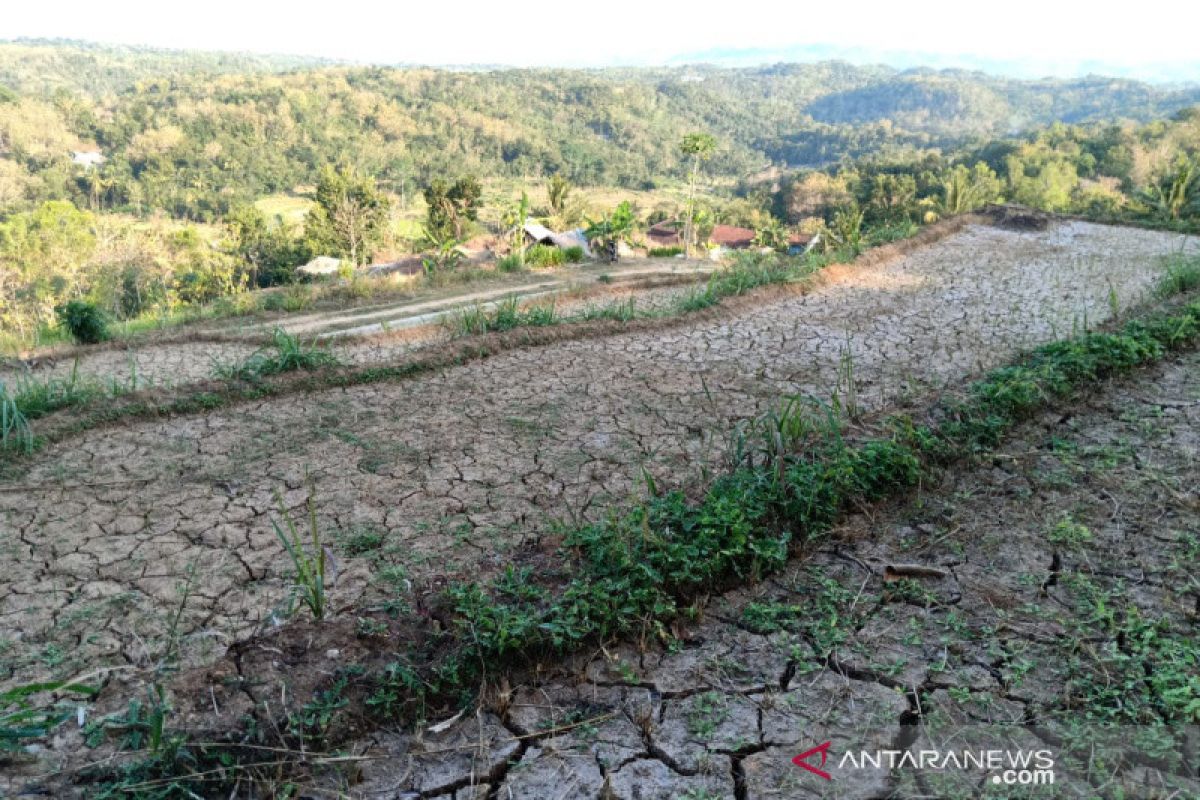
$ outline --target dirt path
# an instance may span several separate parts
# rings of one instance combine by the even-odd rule
[[[287,590],[288,567],[272,527],[277,489],[293,514],[305,502],[305,471],[313,476],[322,529],[338,555],[337,606],[415,592],[440,577],[484,574],[503,565],[514,548],[539,538],[554,520],[592,516],[635,492],[643,465],[666,486],[703,481],[723,455],[729,429],[785,392],[830,396],[852,365],[859,404],[876,409],[900,396],[932,390],[1008,359],[1016,350],[1063,335],[1141,300],[1159,274],[1155,256],[1178,248],[1178,236],[1070,222],[1027,234],[978,225],[878,268],[830,272],[830,285],[809,295],[772,300],[725,317],[657,332],[566,342],[504,354],[406,382],[313,393],[219,412],[98,430],[39,453],[20,486],[3,487],[0,545],[11,567],[0,579],[1,673],[8,681],[67,674],[105,664],[142,663],[157,651],[187,575],[195,575],[182,622],[184,652],[192,662],[209,660],[233,640],[277,619]]]
[[[1188,703],[1198,702],[1200,583],[1194,571],[1200,540],[1200,356],[1192,352],[1128,383],[1111,387],[1066,417],[1059,410],[1020,429],[1010,443],[975,469],[959,471],[883,515],[854,518],[833,535],[838,542],[762,585],[715,600],[675,652],[622,648],[568,665],[539,684],[518,687],[501,704],[435,734],[380,734],[357,751],[371,756],[350,796],[450,798],[721,798],[1118,797],[1200,797],[1196,744],[1200,726],[1186,724]],[[1044,752],[1052,762],[1053,786],[1030,786],[1032,773],[1007,786],[1002,769],[855,768],[845,754],[879,750]],[[888,583],[884,566],[915,563],[940,573]],[[807,762],[831,774],[830,782],[792,763],[794,756],[829,741],[828,762],[815,753]]]
[[[356,364],[385,362],[430,344],[446,341],[451,335],[440,323],[456,314],[477,306],[489,311],[504,299],[515,298],[520,302],[553,302],[561,314],[618,297],[638,297],[639,307],[653,307],[660,296],[673,296],[672,290],[650,288],[663,281],[701,281],[715,266],[712,262],[669,259],[638,259],[610,267],[591,265],[583,268],[535,273],[519,280],[479,289],[460,287],[438,292],[436,296],[312,313],[299,313],[263,322],[238,321],[219,327],[195,329],[196,341],[141,342],[128,348],[106,347],[82,351],[77,357],[62,356],[36,372],[34,378],[78,376],[124,387],[170,388],[210,379],[218,366],[239,363],[265,344],[276,327],[307,340],[322,340],[345,363]],[[0,382],[17,386],[26,374],[13,368],[0,368]],[[375,340],[371,336],[391,331],[409,333]]]

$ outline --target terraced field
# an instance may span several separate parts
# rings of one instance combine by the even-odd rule
[[[663,487],[703,487],[728,456],[729,432],[785,395],[836,396],[863,414],[929,399],[1032,346],[1073,334],[1145,302],[1162,274],[1162,257],[1197,244],[1159,232],[1057,220],[1044,230],[1013,230],[980,223],[883,263],[829,268],[813,284],[763,289],[696,316],[509,351],[402,380],[277,396],[204,413],[102,427],[60,440],[28,459],[18,480],[0,487],[0,547],[10,567],[0,579],[0,687],[109,667],[109,695],[122,698],[176,636],[185,665],[214,664],[232,644],[282,624],[293,575],[272,521],[303,517],[310,487],[328,547],[330,603],[339,615],[401,599],[415,608],[447,582],[495,574],[520,554],[552,547],[558,522],[594,519],[641,491],[647,473]],[[957,715],[963,689],[988,695],[997,715],[1051,714],[1070,709],[1038,694],[1060,654],[1019,615],[997,615],[996,608],[1020,607],[1053,556],[1059,574],[1078,557],[1128,560],[1128,519],[1143,520],[1146,474],[1127,476],[1129,448],[1158,466],[1164,501],[1182,515],[1195,509],[1195,438],[1144,436],[1113,456],[1121,467],[1072,492],[1041,486],[1059,467],[1047,462],[1083,452],[1125,422],[1104,417],[1129,394],[1078,416],[1076,439],[1046,453],[1034,426],[992,469],[963,474],[918,510],[897,509],[893,521],[863,517],[852,550],[823,553],[782,578],[714,604],[676,653],[651,656],[624,650],[577,666],[573,674],[515,690],[502,712],[484,711],[426,742],[390,734],[362,744],[389,754],[362,767],[363,797],[550,797],[662,797],[800,797],[790,753],[817,728],[842,741],[859,729],[887,743],[916,698],[935,698]],[[101,351],[82,368],[119,372],[121,358],[158,383],[181,385],[209,375],[190,366],[212,358],[243,358],[253,344],[193,342],[151,347],[146,354]],[[788,607],[825,592],[850,626],[831,657],[782,614],[766,627],[746,620],[748,604]],[[1194,424],[1194,358],[1164,369],[1144,402]],[[437,340],[438,335],[338,342],[345,359],[397,364]],[[884,585],[878,566],[919,555],[945,574],[931,584]],[[1078,551],[1042,547],[1048,518],[1073,520],[1094,534]],[[1139,584],[1139,600],[1160,606],[1165,554]],[[900,785],[890,773],[843,796],[877,796]],[[1165,553],[1197,522],[1192,515],[1157,537]],[[953,625],[972,635],[953,654],[943,639]],[[1013,648],[1027,648],[1033,665],[1015,677]],[[1006,625],[1006,656],[985,652]],[[636,295],[647,304],[674,288]]]

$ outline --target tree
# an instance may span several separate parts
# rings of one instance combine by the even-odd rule
[[[783,251],[787,249],[788,243],[788,237],[787,232],[783,224],[773,217],[769,217],[756,231],[753,243],[758,247],[769,248],[776,251]]]
[[[823,172],[809,172],[793,182],[784,189],[783,196],[784,207],[781,212],[788,222],[797,223],[807,218],[818,217],[826,220],[838,209],[854,201],[843,177],[829,175]]]
[[[477,215],[482,195],[482,188],[477,178],[473,176],[466,176],[451,184],[440,178],[433,181],[426,187],[423,193],[427,204],[427,226],[441,237],[450,236],[461,241],[464,237],[467,223],[477,220]]]
[[[917,190],[916,178],[911,174],[878,173],[871,180],[868,206],[875,218],[888,222],[893,222],[909,220],[915,205]]]
[[[861,235],[864,213],[856,204],[852,203],[834,213],[833,221],[825,228],[825,250],[849,249],[855,254],[861,251]]]
[[[689,187],[685,221],[684,240],[685,252],[690,256],[692,247],[694,243],[694,219],[696,185],[700,170],[701,163],[708,160],[715,151],[717,142],[715,138],[710,134],[702,132],[693,132],[684,136],[680,144],[680,149],[684,156],[691,159],[691,165],[689,171]]]
[[[568,199],[574,186],[568,180],[560,174],[555,174],[547,181],[547,190],[551,212],[556,216],[563,217],[566,212]]]
[[[1009,159],[1009,179],[1014,200],[1024,205],[1048,211],[1065,211],[1072,205],[1073,195],[1080,183],[1076,166],[1063,158],[1052,158],[1033,165],[1026,164],[1018,157],[1014,156]]]
[[[49,321],[54,307],[63,301],[80,298],[86,290],[86,267],[96,247],[95,218],[66,201],[50,201],[29,212],[16,214],[0,225],[0,323],[24,331],[28,325]]]
[[[941,193],[927,204],[932,208],[934,218],[951,216],[972,211],[998,199],[1001,191],[1001,183],[995,172],[983,162],[977,162],[972,170],[960,164],[947,171],[941,178]]]
[[[346,258],[355,266],[368,262],[372,255],[372,248],[377,245],[386,227],[389,205],[387,198],[377,189],[373,179],[359,176],[356,171],[348,167],[333,168],[326,166],[322,171],[315,195],[316,205],[307,216],[305,237],[314,251]]]
[[[1200,213],[1200,160],[1180,156],[1171,168],[1156,175],[1152,183],[1139,193],[1139,197],[1157,216],[1170,220],[1177,220],[1189,213]]]
[[[269,224],[262,212],[252,205],[244,205],[234,209],[226,219],[233,243],[233,253],[249,265],[249,279],[254,286],[265,287],[288,282],[292,276],[292,269],[306,259],[308,255],[280,218],[275,225]]]
[[[518,262],[523,268],[525,261],[525,226],[529,216],[530,205],[527,193],[522,191],[519,201],[515,202],[505,211],[503,221],[510,231],[511,238],[511,253],[517,256]]]
[[[631,203],[627,201],[623,201],[609,214],[597,221],[588,220],[588,226],[583,233],[589,242],[598,242],[603,249],[621,242],[629,242],[634,229],[634,215]]]

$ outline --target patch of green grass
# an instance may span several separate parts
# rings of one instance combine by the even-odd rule
[[[622,322],[628,322],[638,318],[639,313],[636,307],[635,298],[631,297],[625,300],[602,306],[588,306],[580,313],[579,318],[584,321],[608,320]]]
[[[1047,532],[1047,539],[1052,543],[1060,545],[1070,549],[1078,549],[1091,542],[1093,538],[1091,531],[1085,526],[1077,522],[1068,515],[1057,521]]]
[[[32,430],[27,418],[14,398],[9,395],[4,384],[0,381],[0,450],[28,454],[32,453],[36,445]]]
[[[506,331],[522,326],[541,327],[557,324],[560,320],[553,301],[523,308],[520,307],[518,298],[514,296],[499,302],[490,310],[478,305],[461,310],[448,318],[446,324],[456,335],[463,336]]]
[[[234,364],[216,364],[213,372],[219,377],[229,380],[256,381],[266,376],[301,370],[308,371],[341,365],[339,361],[330,351],[318,347],[313,343],[304,344],[297,337],[277,327],[272,333],[272,347],[260,349],[241,362]]]
[[[1165,272],[1157,288],[1158,295],[1162,297],[1168,297],[1200,288],[1200,256],[1186,255],[1180,253],[1166,259]]]

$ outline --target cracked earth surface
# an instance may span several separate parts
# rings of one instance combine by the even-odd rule
[[[1087,598],[1101,592],[1119,620],[1156,619],[1158,631],[1194,644],[1200,625],[1200,400],[1200,354],[1192,352],[1097,394],[1065,415],[1060,409],[1022,426],[1005,446],[973,467],[942,475],[916,498],[849,519],[816,554],[760,585],[714,599],[672,650],[623,646],[582,658],[533,684],[520,685],[445,732],[408,735],[381,733],[355,751],[370,756],[350,793],[354,798],[645,799],[1073,797],[1178,798],[1200,796],[1200,725],[1171,725],[1159,702],[1142,703],[1143,684],[1161,675],[1169,650],[1159,645],[1154,665],[1133,665],[1134,682],[1111,694],[1104,687],[1118,684],[1128,643],[1100,625]],[[1050,749],[1056,770],[1053,787],[996,787],[985,770],[841,769],[839,757],[847,751],[886,749],[915,752],[932,747]],[[792,757],[826,740],[831,742],[828,783],[792,764]],[[1116,723],[1123,748],[1102,756],[1104,737],[1078,723],[1086,718]],[[1127,744],[1151,729],[1175,739],[1155,757]],[[938,572],[898,581],[885,580],[884,566],[914,563]],[[1064,519],[1088,533],[1063,538]]]
[[[154,659],[189,573],[192,589],[179,626],[190,663],[210,661],[234,640],[273,624],[286,597],[289,568],[272,527],[278,490],[289,513],[300,515],[306,498],[305,473],[311,474],[322,528],[338,559],[332,603],[340,608],[414,591],[447,578],[488,574],[550,529],[552,521],[594,515],[635,492],[643,465],[669,486],[704,481],[724,450],[728,430],[786,392],[830,396],[851,353],[861,407],[871,411],[903,396],[955,383],[1028,347],[1106,318],[1112,306],[1140,303],[1160,273],[1156,256],[1179,248],[1179,236],[1063,221],[1037,233],[978,225],[874,269],[832,268],[826,285],[811,294],[776,298],[683,326],[513,351],[408,381],[289,396],[214,412],[92,431],[38,453],[19,483],[1,487],[0,546],[10,566],[0,580],[0,674],[6,683]]]

